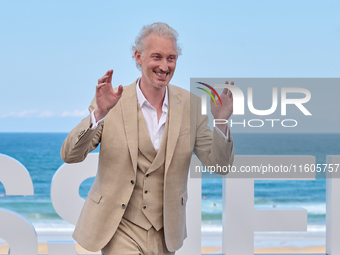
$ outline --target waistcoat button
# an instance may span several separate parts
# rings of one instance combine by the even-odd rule
[[[126,207],[126,205],[124,203],[121,205],[122,209],[125,209]]]

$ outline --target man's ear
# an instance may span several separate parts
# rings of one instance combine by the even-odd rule
[[[136,51],[135,50],[134,56],[135,54],[135,58],[137,62],[137,63],[141,65],[141,57],[142,57],[140,52]]]

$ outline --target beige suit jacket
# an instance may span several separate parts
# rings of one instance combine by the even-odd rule
[[[64,142],[61,151],[61,157],[67,163],[83,162],[89,152],[93,150],[101,143],[98,170],[93,186],[90,190],[77,224],[73,236],[76,241],[87,250],[94,251],[102,249],[110,240],[114,234],[121,220],[134,188],[137,168],[138,144],[136,82],[124,88],[123,95],[115,107],[109,112],[104,121],[94,130],[90,130],[90,116],[82,120],[70,133]],[[164,182],[164,209],[163,214],[165,239],[168,250],[173,252],[181,247],[186,236],[186,217],[187,183],[189,166],[193,151],[204,165],[225,165],[232,164],[234,155],[232,137],[230,142],[225,142],[216,132],[212,133],[207,125],[208,118],[200,114],[201,109],[199,97],[191,95],[188,91],[169,84],[169,118],[168,139],[166,151]],[[94,100],[88,109],[92,112],[96,105]]]

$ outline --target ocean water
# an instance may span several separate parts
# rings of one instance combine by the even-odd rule
[[[0,153],[13,157],[24,165],[30,173],[34,187],[35,196],[6,196],[4,188],[0,182],[0,207],[15,211],[29,219],[36,229],[38,233],[51,231],[55,232],[72,231],[73,226],[60,218],[56,213],[51,203],[50,194],[50,186],[54,173],[63,163],[60,157],[60,148],[67,135],[66,133],[0,133]],[[308,212],[308,232],[324,235],[325,229],[325,179],[319,178],[313,181],[255,181],[255,188],[254,207],[304,207]],[[316,156],[316,163],[325,163],[327,155],[340,155],[340,134],[233,134],[235,151],[236,155],[311,155]],[[222,204],[222,178],[202,178],[202,233],[209,235],[221,234]],[[93,177],[82,183],[79,191],[81,196],[85,198],[93,182]]]

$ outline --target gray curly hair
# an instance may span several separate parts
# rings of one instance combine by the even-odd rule
[[[163,37],[167,37],[173,39],[176,47],[177,56],[181,55],[182,54],[182,50],[178,43],[178,35],[177,31],[168,25],[168,24],[160,22],[156,22],[150,25],[144,26],[143,27],[137,37],[136,37],[134,45],[132,47],[132,58],[136,58],[134,54],[137,50],[139,52],[143,52],[144,48],[144,41],[147,36],[152,35],[150,34],[155,35]],[[136,61],[136,65],[139,70],[141,70],[141,68],[140,64]]]

